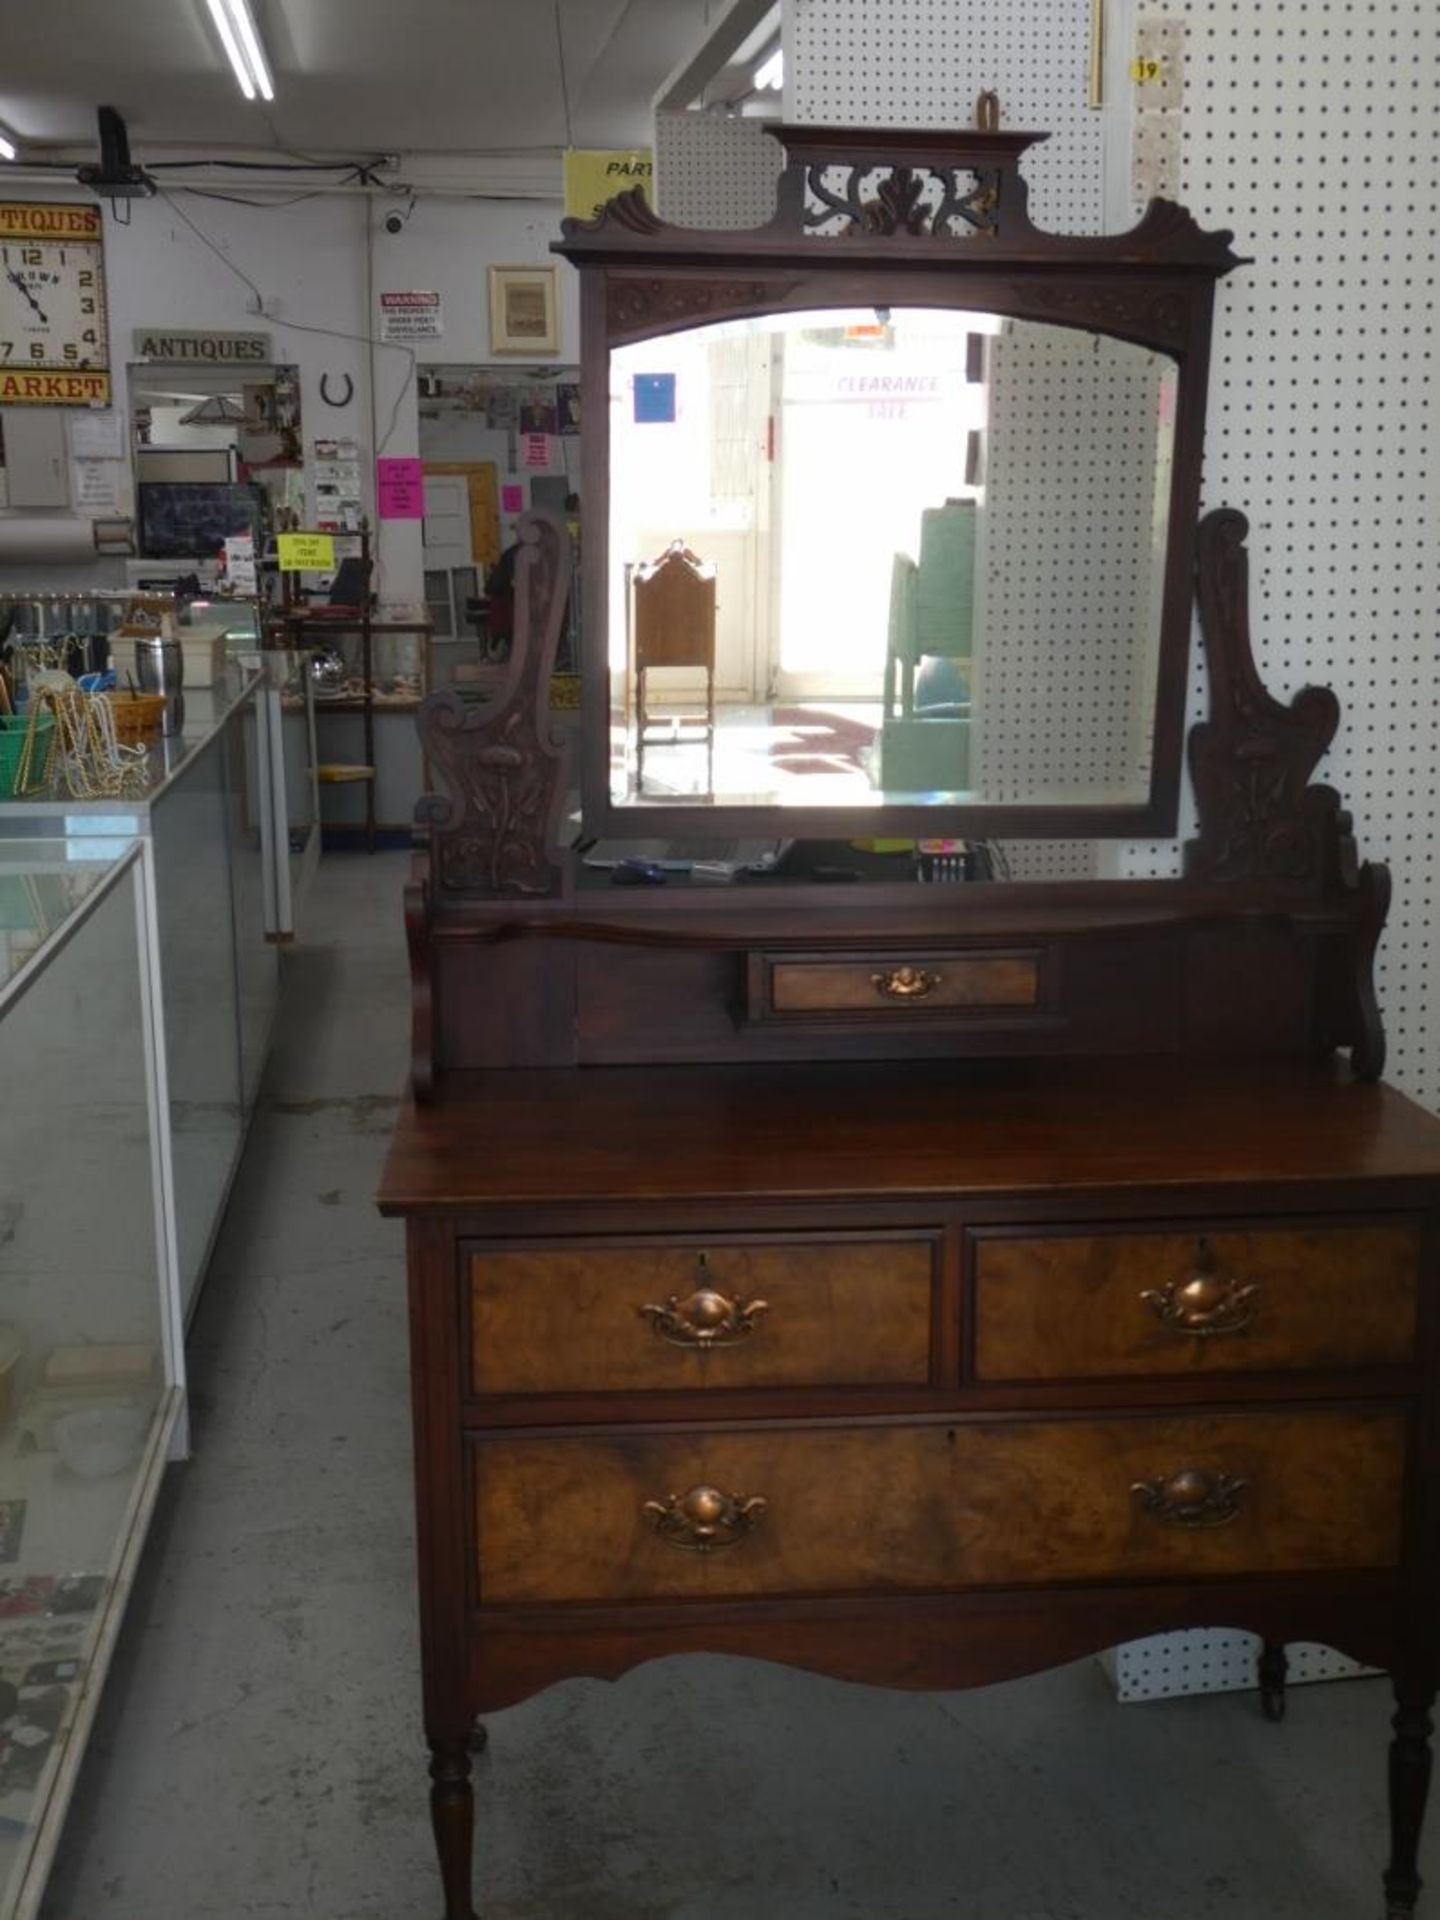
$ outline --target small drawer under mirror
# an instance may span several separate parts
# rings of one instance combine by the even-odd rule
[[[753,951],[748,955],[745,1009],[749,1024],[822,1021],[909,1022],[935,1019],[988,1021],[1048,1015],[1052,1008],[1049,956],[1043,947],[930,951],[894,948],[850,955]]]

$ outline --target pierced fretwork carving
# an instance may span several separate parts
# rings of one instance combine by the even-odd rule
[[[568,533],[558,518],[538,513],[521,518],[517,530],[521,548],[515,569],[516,629],[507,676],[495,700],[472,704],[452,689],[433,694],[421,706],[418,723],[423,750],[439,774],[444,793],[423,795],[416,808],[416,821],[428,829],[438,889],[476,894],[548,895],[561,892],[564,867],[556,852],[559,809],[563,802],[564,750],[551,733],[547,695],[569,590],[571,555]]]
[[[958,236],[967,228],[991,236],[998,230],[1001,183],[1001,170],[933,166],[876,168],[856,164],[843,169],[845,183],[837,190],[826,183],[827,165],[806,167],[806,229],[827,228],[832,238],[853,234]],[[838,215],[842,223],[837,229],[831,224]]]

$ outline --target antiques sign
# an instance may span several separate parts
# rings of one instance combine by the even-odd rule
[[[133,331],[133,347],[138,358],[152,361],[233,365],[269,364],[272,359],[272,342],[269,333],[248,333],[144,328]]]

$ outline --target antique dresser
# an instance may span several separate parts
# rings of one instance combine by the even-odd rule
[[[1384,1044],[1371,979],[1388,877],[1359,859],[1338,795],[1311,779],[1339,721],[1327,690],[1272,700],[1250,659],[1244,519],[1197,509],[1211,305],[1230,244],[1161,202],[1131,235],[1065,240],[1028,222],[1019,157],[1034,135],[841,133],[791,129],[776,221],[756,234],[676,232],[628,195],[560,243],[581,271],[585,397],[585,828],[613,836],[762,833],[810,844],[809,865],[718,885],[619,886],[562,849],[567,778],[545,699],[571,554],[563,528],[538,514],[523,524],[516,649],[495,702],[432,696],[420,721],[436,783],[406,907],[413,975],[414,1090],[397,1127],[379,1204],[407,1222],[426,1722],[446,1920],[473,1916],[471,1764],[479,1717],[571,1675],[615,1676],[686,1649],[753,1656],[883,1686],[942,1689],[1001,1680],[1164,1629],[1229,1625],[1261,1635],[1264,1698],[1279,1711],[1288,1641],[1322,1641],[1394,1675],[1387,1914],[1413,1913],[1436,1678],[1439,1124],[1380,1081]],[[674,538],[717,557],[722,618],[751,575],[680,506],[626,504],[652,466],[680,501],[681,459],[634,435],[626,382],[651,356],[655,376],[711,383],[686,417],[731,420],[764,373],[758,488],[781,442],[800,463],[817,393],[848,402],[855,455],[833,481],[838,548],[857,550],[864,524],[845,504],[916,393],[915,475],[952,430],[985,436],[958,487],[980,512],[970,676],[936,719],[970,718],[966,780],[949,792],[856,797],[881,704],[817,696],[798,640],[744,729],[718,712],[711,767],[635,747],[633,666],[618,648],[621,566]],[[1210,711],[1187,739],[1198,821],[1176,878],[1020,878],[1023,845],[1166,837],[1180,824],[1188,643],[1197,598]],[[1012,850],[1017,878],[921,885],[900,857],[853,848],[876,834],[961,834]],[[844,592],[877,593],[943,479],[905,479],[887,467],[871,556]],[[1142,717],[1097,776],[1093,733],[1129,699]],[[744,489],[713,425],[693,444],[735,497]],[[818,574],[807,590],[845,649],[845,604]],[[773,768],[734,773],[737,731],[769,741]],[[853,652],[885,670],[884,603]],[[813,500],[776,492],[797,543]],[[1113,673],[1117,621],[1145,635]],[[1054,668],[1024,677],[1017,663],[1048,645]],[[1106,597],[1140,541],[1124,601]]]

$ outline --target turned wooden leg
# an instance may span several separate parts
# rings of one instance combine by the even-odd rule
[[[1394,1734],[1389,1757],[1389,1790],[1391,1829],[1391,1859],[1384,1877],[1388,1920],[1409,1920],[1415,1910],[1422,1883],[1418,1870],[1418,1849],[1432,1766],[1431,1735],[1434,1728],[1430,1713],[1437,1691],[1432,1680],[1415,1682],[1398,1672],[1395,1683],[1397,1707],[1392,1723]]]
[[[1268,1721],[1279,1722],[1284,1719],[1286,1711],[1286,1690],[1288,1670],[1288,1659],[1285,1644],[1267,1641],[1263,1644],[1258,1660],[1258,1680],[1262,1710]]]
[[[472,1899],[472,1863],[474,1800],[471,1784],[470,1733],[457,1738],[431,1741],[431,1815],[445,1898],[444,1920],[477,1920]]]

